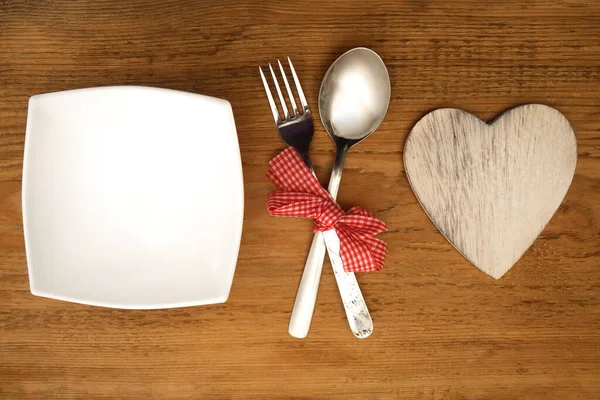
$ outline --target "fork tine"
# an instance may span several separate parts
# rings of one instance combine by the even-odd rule
[[[308,110],[308,105],[301,86],[298,78],[292,63],[289,57],[287,57],[288,61],[293,77],[299,96],[301,104],[303,108],[303,112]]]
[[[273,78],[278,95],[284,114],[284,119],[286,119],[289,117],[289,113],[284,99],[277,80],[276,76],[272,67],[270,63],[269,62],[269,67]]]
[[[298,115],[299,114],[295,100],[290,87],[284,70],[280,61],[278,59],[278,63],[284,83],[287,90],[288,96],[293,110],[293,114],[292,116]]]
[[[278,122],[279,116],[277,107],[273,98],[266,79],[264,75],[261,67],[259,67],[259,69],[262,80],[266,93],[273,115],[273,117],[276,123]]]

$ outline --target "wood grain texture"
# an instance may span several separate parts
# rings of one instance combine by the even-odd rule
[[[118,1],[0,1],[0,398],[164,398],[245,399],[249,398],[356,399],[568,399],[600,397],[600,60],[600,3],[580,0],[488,1],[306,1],[299,3],[274,1]],[[94,86],[138,83],[228,98],[232,103],[240,139],[245,183],[245,221],[238,265],[229,301],[221,305],[157,311],[109,310],[37,298],[29,294],[21,222],[20,193],[22,157],[28,97],[37,93]],[[376,327],[372,337],[360,342],[349,332],[331,269],[325,266],[310,336],[298,341],[286,334],[290,312],[312,235],[310,221],[268,217],[264,198],[272,188],[265,178],[268,160],[283,148],[274,128],[256,66],[290,55],[299,75],[310,106],[316,117],[318,88],[327,68],[345,49],[366,45],[382,56],[389,69],[393,89],[389,112],[380,129],[349,153],[338,199],[344,207],[359,205],[375,213],[392,228],[382,236],[390,247],[384,271],[358,276]],[[579,157],[573,182],[561,207],[518,265],[497,282],[479,271],[451,247],[420,207],[404,174],[402,151],[409,130],[424,114],[441,107],[461,108],[487,121],[502,111],[524,103],[547,103],[569,118],[576,133]],[[325,184],[333,163],[334,147],[318,122],[311,154],[318,175]]]
[[[540,234],[560,205],[573,179],[577,158],[576,138],[568,120],[556,109],[540,104],[530,104],[511,109],[489,124],[462,110],[448,108],[435,110],[418,121],[408,136],[403,154],[407,177],[421,205],[442,234],[470,261],[483,272],[497,279],[503,276],[518,260]]]

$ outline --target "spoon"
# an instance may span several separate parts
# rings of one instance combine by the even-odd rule
[[[335,199],[337,195],[345,160],[348,150],[372,134],[379,126],[386,115],[390,100],[391,86],[387,69],[381,58],[372,50],[365,48],[355,48],[345,53],[334,62],[324,77],[319,94],[319,111],[322,122],[329,135],[336,145],[336,157],[328,189],[331,196]],[[345,272],[339,254],[339,239],[333,230],[323,233],[329,251],[331,262],[347,316],[350,327],[355,336],[359,338],[366,338],[372,333],[373,323],[354,274]]]
[[[385,117],[390,99],[390,84],[388,72],[381,58],[372,50],[365,48],[356,48],[346,52],[333,63],[324,77],[319,94],[319,110],[322,121],[329,135],[336,145],[336,157],[328,189],[334,201],[337,195],[344,163],[348,150],[363,140],[375,131]],[[339,253],[339,239],[334,230],[321,233],[316,234],[311,247],[290,320],[289,332],[292,336],[303,338],[308,332],[316,299],[325,250],[324,239],[351,329],[354,335],[359,338],[364,338],[372,334],[373,324],[354,274],[345,272]]]
[[[318,104],[321,120],[327,132],[336,145],[336,157],[328,189],[331,196],[336,198],[338,190],[344,163],[348,150],[372,134],[379,126],[386,115],[390,99],[391,86],[387,69],[381,58],[373,51],[367,48],[359,47],[348,51],[338,58],[329,69],[324,78],[320,90]]]

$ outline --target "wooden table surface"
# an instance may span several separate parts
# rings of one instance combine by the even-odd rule
[[[331,2],[225,1],[4,1],[0,1],[0,389],[2,398],[147,398],[534,399],[600,398],[600,6],[591,1],[383,1],[378,3],[353,0]],[[234,109],[243,161],[246,204],[242,245],[230,299],[221,305],[152,311],[132,311],[98,308],[35,297],[29,293],[20,204],[22,157],[28,98],[34,94],[103,85],[150,85],[228,98]],[[346,49],[366,45],[379,53],[388,66],[392,83],[392,103],[380,130],[349,154],[339,196],[342,206],[362,205],[384,220],[392,229],[381,237],[390,245],[384,272],[358,276],[376,325],[372,337],[357,341],[349,332],[331,269],[325,265],[310,335],[303,341],[287,335],[288,320],[311,237],[311,221],[269,217],[265,209],[265,197],[272,188],[265,178],[267,161],[283,148],[274,128],[256,66],[291,55],[311,106],[316,115],[319,84],[329,65]],[[510,107],[532,101],[555,106],[571,121],[577,136],[579,157],[575,177],[564,202],[534,245],[502,279],[496,281],[474,268],[442,237],[420,207],[407,182],[402,161],[403,144],[412,125],[428,111],[444,106],[459,107],[489,120]],[[326,184],[335,149],[318,122],[312,151],[318,177]]]

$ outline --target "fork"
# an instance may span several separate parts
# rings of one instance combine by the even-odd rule
[[[339,240],[334,230],[323,233],[319,232],[315,233],[305,265],[292,312],[288,331],[290,335],[299,338],[303,338],[307,336],[315,306],[319,283],[326,249],[328,250],[330,258],[336,277],[343,275],[343,266],[339,252]],[[314,174],[309,155],[309,148],[314,132],[314,125],[308,105],[295,70],[291,61],[288,56],[289,65],[302,107],[302,113],[299,112],[283,66],[278,59],[278,64],[292,110],[292,115],[288,110],[274,70],[269,63],[269,68],[283,112],[283,119],[280,115],[266,79],[261,67],[259,70],[278,132],[283,141],[297,150],[306,164]],[[365,304],[355,279],[350,281],[339,278],[337,282],[351,329],[355,336],[362,338],[369,336],[372,331],[372,322]]]
[[[274,71],[270,63],[269,67],[284,114],[284,119],[280,118],[278,110],[269,88],[268,84],[261,68],[259,67],[260,73],[273,115],[278,132],[282,140],[288,145],[294,147],[310,170],[314,173],[311,161],[309,155],[309,149],[314,133],[314,126],[312,116],[301,86],[292,63],[288,56],[288,61],[301,104],[302,109],[302,113],[299,112],[284,70],[279,59],[278,63],[292,109],[292,114],[290,115],[283,96]]]
[[[259,70],[277,129],[282,140],[288,145],[293,146],[313,173],[314,171],[309,155],[309,149],[314,133],[314,125],[311,113],[295,70],[291,61],[288,56],[288,62],[300,101],[303,113],[299,113],[297,106],[284,70],[279,59],[278,64],[287,92],[289,101],[294,114],[290,115],[276,76],[271,64],[269,64],[270,71],[283,112],[283,120],[280,115],[261,66]],[[288,331],[290,335],[299,338],[303,338],[307,335],[314,310],[326,248],[324,242],[322,234],[319,232],[314,235],[292,311]]]

